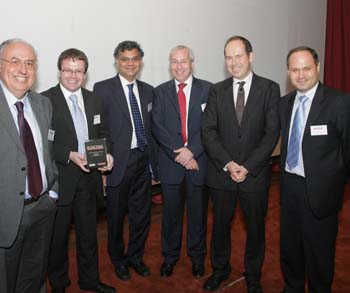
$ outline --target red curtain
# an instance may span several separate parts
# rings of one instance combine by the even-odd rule
[[[325,55],[324,78],[324,83],[329,86],[333,87],[346,92],[350,92],[350,0],[328,0],[327,5],[326,39]]]

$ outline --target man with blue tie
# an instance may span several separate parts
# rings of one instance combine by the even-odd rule
[[[287,59],[288,75],[291,83],[296,90],[281,98],[279,110],[281,125],[281,246],[280,254],[281,266],[285,282],[284,293],[305,292],[305,280],[307,277],[309,292],[330,293],[334,272],[335,245],[338,226],[337,216],[343,202],[344,188],[346,181],[346,167],[349,161],[350,144],[349,146],[350,116],[349,98],[343,93],[325,86],[318,81],[320,66],[317,52],[311,48],[303,46],[292,49],[288,54]]]
[[[103,99],[104,109],[107,114],[107,121],[110,132],[112,147],[112,153],[115,162],[113,170],[107,174],[107,211],[108,233],[108,251],[117,276],[122,280],[127,280],[131,277],[129,267],[133,268],[137,274],[146,277],[150,275],[150,270],[143,261],[145,243],[150,228],[151,208],[151,174],[150,165],[153,161],[151,129],[151,118],[153,94],[153,87],[135,78],[141,70],[144,53],[139,44],[134,41],[123,41],[114,49],[114,57],[118,73],[115,77],[96,83],[93,91]],[[126,215],[128,213],[129,231],[129,240],[126,252],[123,237],[123,226]],[[153,164],[153,172],[156,170]]]
[[[0,152],[1,156],[0,165],[0,292],[13,293],[26,293],[39,292],[45,280],[46,267],[51,234],[56,208],[56,202],[58,189],[57,178],[57,170],[52,158],[51,149],[52,133],[51,127],[52,109],[51,104],[45,97],[30,90],[36,80],[37,57],[32,46],[23,40],[17,39],[11,39],[0,44]]]
[[[73,217],[75,226],[78,269],[78,281],[80,289],[101,293],[114,293],[115,289],[101,282],[99,277],[98,260],[98,248],[96,230],[96,224],[97,198],[103,198],[102,180],[100,171],[109,171],[113,165],[113,157],[107,153],[107,166],[99,169],[88,169],[85,152],[85,140],[105,138],[109,149],[109,135],[106,124],[105,114],[102,107],[101,99],[83,87],[88,67],[88,59],[85,53],[75,48],[64,50],[59,56],[57,64],[59,72],[59,84],[42,93],[49,98],[53,106],[53,146],[54,156],[59,172],[60,196],[57,204],[58,208],[56,216],[49,257],[48,274],[53,293],[63,293],[70,284],[69,273],[68,244],[69,234]]]
[[[166,277],[170,276],[176,263],[180,257],[184,208],[186,201],[187,211],[187,252],[192,262],[192,275],[197,278],[204,276],[204,262],[206,254],[207,196],[205,189],[205,180],[207,165],[207,158],[201,142],[200,133],[203,112],[205,107],[211,83],[193,77],[194,57],[192,50],[185,46],[179,45],[172,49],[169,56],[169,68],[173,79],[158,86],[155,90],[155,97],[153,105],[152,126],[152,131],[159,144],[158,160],[160,181],[162,188],[163,201],[162,224],[162,253],[165,258],[160,270],[161,276]]]

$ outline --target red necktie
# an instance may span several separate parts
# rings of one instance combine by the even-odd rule
[[[183,90],[186,85],[185,83],[179,83],[178,86],[179,87],[178,94],[178,100],[180,112],[181,124],[181,130],[183,142],[186,143],[187,139],[186,128],[186,98],[185,94]]]
[[[40,167],[36,148],[32,132],[30,127],[27,121],[24,116],[23,108],[24,104],[21,102],[16,102],[16,106],[18,113],[18,123],[20,134],[21,141],[26,154],[27,162],[27,168],[28,190],[29,194],[34,198],[37,198],[41,194],[42,188],[42,181]]]

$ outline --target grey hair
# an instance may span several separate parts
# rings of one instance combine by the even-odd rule
[[[35,50],[34,48],[31,44],[24,40],[19,38],[13,38],[3,41],[0,45],[0,56],[2,56],[3,51],[10,45],[14,43],[21,43],[25,44],[30,47],[33,51],[36,59],[37,59],[37,55]]]
[[[188,51],[189,52],[189,56],[191,61],[194,62],[194,54],[191,48],[188,47],[184,45],[179,45],[175,46],[175,47],[171,49],[169,56],[169,60],[171,60],[171,57],[173,53],[179,50],[183,50],[184,49]]]

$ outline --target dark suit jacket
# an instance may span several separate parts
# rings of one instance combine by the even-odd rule
[[[344,94],[325,86],[320,83],[316,91],[307,120],[303,137],[302,148],[304,167],[308,201],[313,212],[318,218],[323,218],[338,212],[342,205],[344,192],[344,185],[346,181],[346,165],[349,161],[349,154],[350,150],[349,139],[350,123],[349,125],[350,115],[349,98]],[[281,201],[288,200],[283,197],[283,189],[289,187],[284,184],[284,174],[289,133],[293,104],[297,93],[294,91],[282,98],[280,102],[281,142],[281,168],[282,172],[281,185]],[[326,125],[328,134],[316,136],[311,135],[310,127],[316,125]]]
[[[155,96],[153,104],[152,125],[152,131],[155,138],[161,147],[158,150],[158,161],[160,181],[165,183],[174,184],[180,184],[185,176],[186,169],[174,161],[176,155],[173,150],[183,147],[183,142],[181,134],[181,122],[175,81],[171,80],[162,84],[155,89]],[[193,78],[188,113],[188,143],[187,147],[191,150],[199,166],[199,171],[187,171],[193,183],[197,185],[203,185],[207,168],[207,158],[202,145],[200,132],[202,120],[202,115],[207,99],[211,83],[199,79]]]
[[[114,158],[114,167],[109,176],[107,176],[107,186],[117,186],[120,182],[125,172],[129,157],[132,135],[132,124],[127,102],[119,76],[118,74],[115,77],[96,83],[93,90],[97,95],[103,98],[104,108],[107,115],[107,119],[110,130],[110,134],[112,146],[112,154]],[[153,87],[141,81],[136,80],[140,99],[143,122],[148,145],[147,150],[149,152],[153,171],[156,171],[154,160],[153,146],[151,132],[151,120],[153,93]]]
[[[233,81],[232,77],[213,85],[210,91],[203,121],[202,132],[203,137],[202,141],[209,158],[207,182],[210,187],[227,190],[236,190],[237,184],[230,178],[229,173],[223,170],[225,165],[232,160],[245,167],[249,172],[247,179],[240,184],[240,190],[247,192],[253,192],[266,191],[270,182],[270,168],[269,163],[271,154],[277,142],[279,135],[278,106],[278,101],[280,97],[280,92],[278,84],[270,80],[258,76],[254,74],[248,98],[240,126],[238,123],[235,110],[233,94]]]
[[[53,118],[52,127],[55,132],[53,147],[54,153],[54,158],[58,167],[59,172],[60,192],[58,203],[60,205],[66,205],[71,203],[76,192],[77,185],[82,172],[80,168],[73,162],[69,161],[69,153],[72,151],[78,151],[78,143],[73,120],[68,105],[59,84],[42,93],[51,100],[53,107]],[[90,139],[105,138],[109,146],[109,135],[106,126],[102,105],[102,100],[86,89],[82,88],[82,94],[84,102],[85,111]],[[96,194],[100,200],[103,195],[101,176],[97,170],[92,170],[90,175],[96,182]],[[100,123],[94,125],[94,119],[95,115],[100,115]]]
[[[26,183],[26,172],[27,162],[25,152],[22,146],[17,128],[12,116],[4,94],[0,86],[0,152],[1,156],[0,165],[1,174],[0,179],[0,247],[6,248],[11,246],[15,240],[19,229],[22,217],[24,202],[24,195]],[[58,193],[57,174],[56,167],[52,159],[51,149],[51,145],[48,140],[48,134],[51,123],[52,113],[51,103],[44,97],[34,92],[29,92],[28,97],[39,127],[41,132],[43,153],[46,170],[46,176],[48,183],[48,190],[52,190]]]

